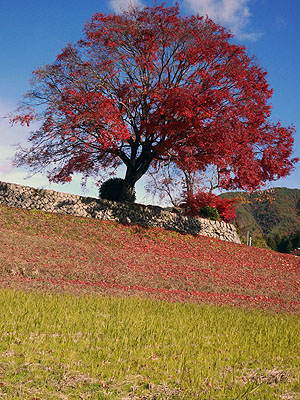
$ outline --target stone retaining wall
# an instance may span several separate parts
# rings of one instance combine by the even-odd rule
[[[175,212],[171,212],[160,207],[147,205],[114,202],[88,197],[42,189],[35,189],[31,187],[10,183],[0,182],[0,204],[12,207],[31,209],[36,209],[48,212],[66,214],[83,217],[89,217],[115,221],[125,224],[134,224],[151,226],[156,227],[162,227],[169,230],[174,230],[182,233],[197,234],[208,236],[238,243],[240,243],[235,227],[222,221],[213,221],[205,219],[193,217],[187,217]]]

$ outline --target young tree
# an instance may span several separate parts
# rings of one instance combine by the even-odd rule
[[[194,195],[199,192],[212,192],[213,190],[218,188],[218,170],[200,171],[196,170],[194,171],[184,170],[178,167],[176,163],[172,162],[166,162],[165,164],[161,164],[159,169],[150,167],[147,173],[148,177],[148,180],[145,188],[147,192],[152,194],[153,198],[156,197],[161,201],[167,200],[170,203],[177,208],[184,204],[187,195]]]
[[[163,6],[141,8],[131,7],[119,15],[95,14],[84,29],[84,38],[74,45],[68,44],[53,64],[39,68],[33,74],[31,89],[25,96],[22,108],[11,120],[28,125],[36,120],[41,126],[31,134],[28,140],[33,143],[30,149],[20,148],[13,159],[16,166],[28,166],[34,171],[48,171],[48,180],[56,182],[70,182],[73,172],[81,172],[85,176],[97,176],[102,169],[111,170],[125,163],[126,169],[122,199],[126,200],[134,185],[148,170],[151,164],[159,170],[161,163],[172,162],[185,171],[204,171],[213,165],[219,172],[219,186],[228,189],[258,189],[265,181],[287,176],[297,159],[291,159],[294,128],[268,122],[271,107],[268,103],[272,93],[266,81],[266,73],[247,55],[244,47],[230,43],[231,34],[208,18],[198,16],[180,17],[178,6],[168,7]]]

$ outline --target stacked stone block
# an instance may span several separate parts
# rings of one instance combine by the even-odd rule
[[[147,205],[127,203],[122,203],[65,193],[43,189],[37,189],[27,186],[3,182],[0,181],[0,204],[12,207],[41,210],[47,212],[73,215],[83,217],[89,217],[119,222],[123,224],[135,224],[144,226],[161,227],[166,229],[194,235],[201,235],[208,236],[237,243],[241,243],[234,225],[220,221],[213,221],[196,217],[192,217],[184,216],[178,212],[172,212],[160,207]]]

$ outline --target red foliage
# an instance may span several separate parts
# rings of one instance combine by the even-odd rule
[[[210,192],[198,191],[195,195],[188,193],[185,198],[183,206],[186,215],[200,216],[200,210],[206,206],[213,207],[217,209],[222,219],[227,222],[231,222],[236,216],[234,205],[237,203],[237,199],[232,199],[222,198]]]
[[[158,228],[148,229],[137,226],[126,226],[106,221],[80,218],[80,224],[78,217],[62,216],[55,218],[55,226],[39,214],[35,215],[25,210],[15,210],[14,217],[18,222],[11,231],[11,225],[5,219],[1,219],[0,230],[2,240],[0,244],[0,264],[5,266],[0,277],[0,287],[25,288],[47,290],[64,290],[82,293],[96,292],[100,294],[129,296],[133,295],[153,297],[161,300],[202,303],[201,302],[267,309],[300,313],[300,258],[292,256],[202,236],[183,235]],[[25,225],[29,214],[31,218]],[[26,229],[30,224],[31,230]]]
[[[119,15],[96,14],[84,28],[84,38],[75,45],[68,45],[57,58],[55,63],[36,70],[33,76],[33,88],[25,98],[26,112],[15,117],[13,121],[28,124],[33,120],[43,121],[42,126],[28,138],[35,146],[15,157],[17,166],[28,165],[36,169],[50,167],[55,160],[55,167],[49,174],[52,180],[65,181],[76,171],[97,175],[99,168],[111,168],[123,162],[127,168],[125,180],[132,185],[145,174],[152,163],[168,160],[190,171],[205,171],[208,166],[215,165],[219,172],[219,186],[228,189],[240,188],[246,190],[256,190],[264,182],[286,176],[292,169],[297,159],[291,159],[294,127],[285,127],[269,122],[271,107],[269,103],[272,93],[266,80],[266,72],[247,55],[244,47],[230,42],[232,35],[208,18],[198,16],[180,17],[178,5],[174,7],[146,7],[141,9],[133,7]]]

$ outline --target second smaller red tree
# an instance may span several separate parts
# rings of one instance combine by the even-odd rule
[[[236,216],[235,207],[237,203],[237,199],[222,198],[210,192],[199,191],[195,194],[187,193],[186,194],[182,207],[186,215],[197,216],[201,216],[201,210],[206,207],[210,207],[215,208],[218,212],[222,220],[226,222],[232,222]]]

